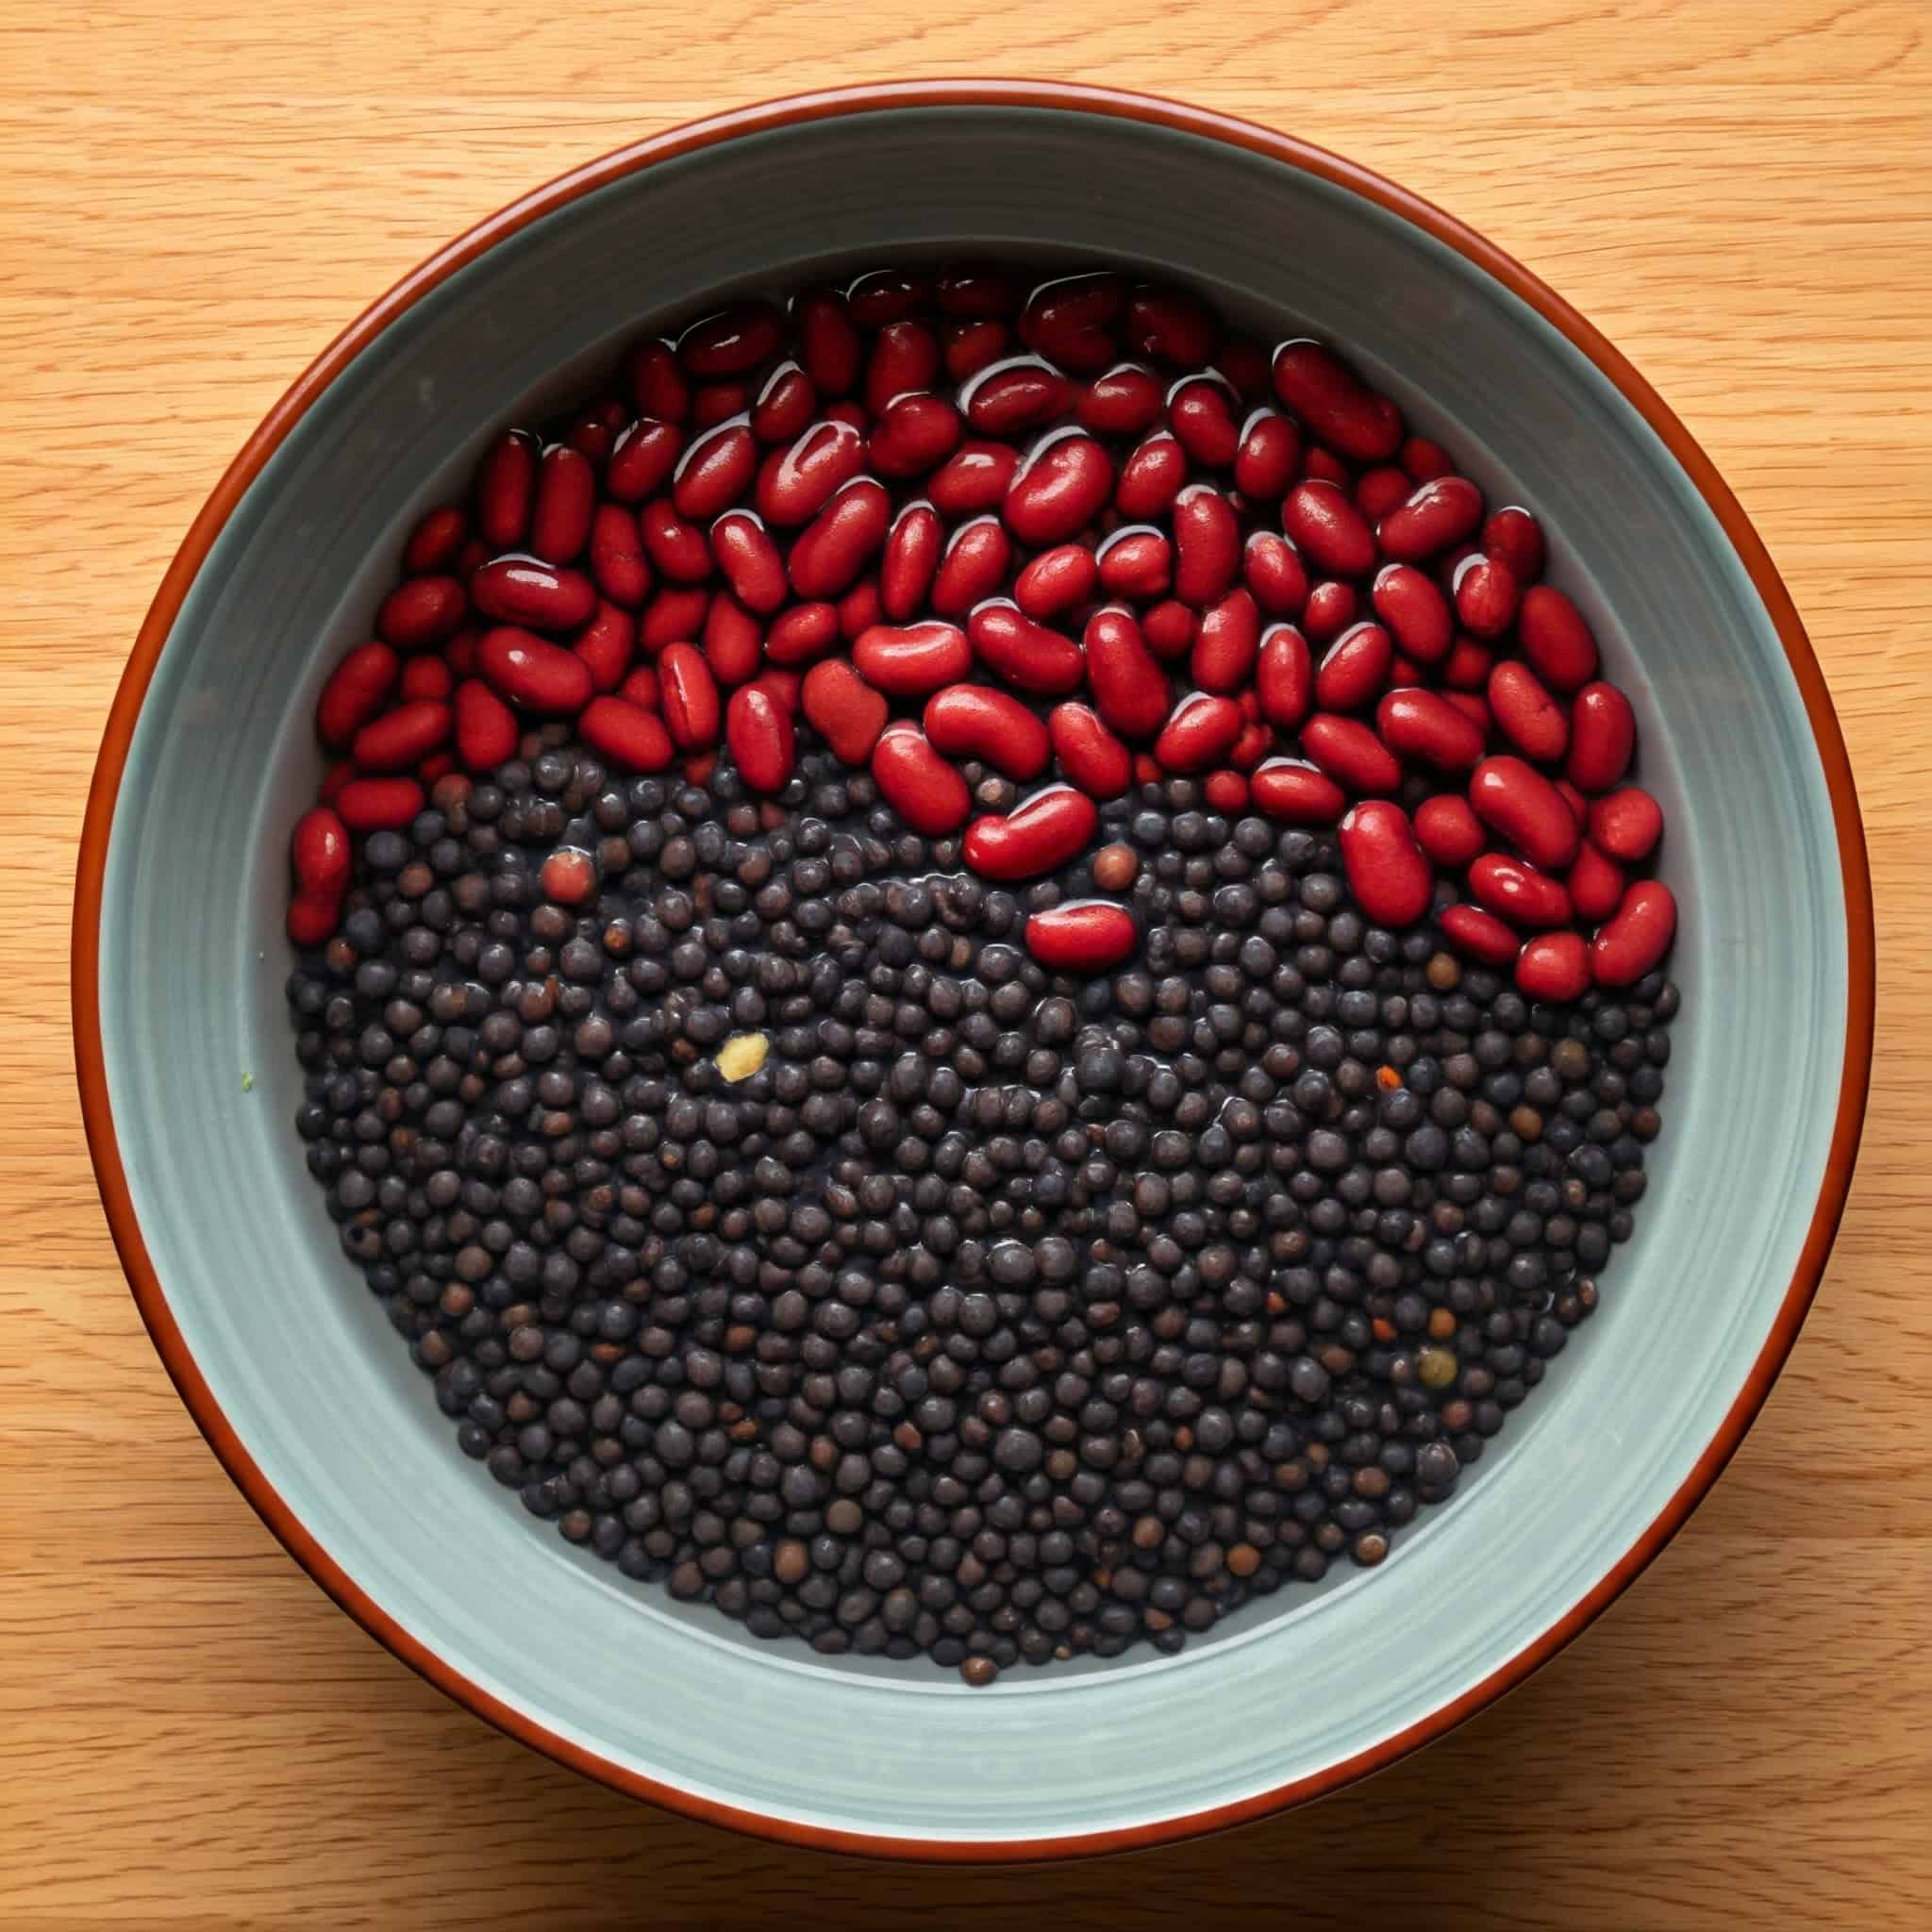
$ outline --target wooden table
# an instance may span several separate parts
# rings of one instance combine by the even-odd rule
[[[0,3],[0,714],[10,776],[0,795],[0,1072],[6,1101],[0,1257],[0,1923],[11,1927],[564,1924],[897,1927],[912,1922],[1148,1926],[1187,1905],[1321,1925],[1920,1926],[1932,1876],[1932,1501],[1927,1485],[1932,1215],[1923,1151],[1932,1128],[1932,867],[1927,387],[1932,387],[1932,73],[1924,0],[1637,0],[1607,8],[1501,0],[1453,9],[1417,0],[1066,6],[991,0],[974,15],[824,0],[686,8],[369,0],[125,0],[116,8]],[[1464,216],[1579,304],[1661,389],[1740,493],[1805,611],[1852,741],[1879,891],[1882,990],[1874,1105],[1850,1213],[1808,1328],[1750,1441],[1690,1527],[1615,1610],[1528,1686],[1436,1748],[1334,1801],[1191,1847],[1064,1868],[949,1874],[791,1854],[641,1808],[522,1749],[443,1700],[333,1609],[264,1531],[201,1443],[146,1342],[108,1240],[79,1132],[65,999],[67,899],[84,791],[122,658],[166,561],[221,468],[289,380],[354,312],[448,235],[577,159],[731,102],[857,79],[989,73],[1047,75],[1177,93],[1341,148]]]

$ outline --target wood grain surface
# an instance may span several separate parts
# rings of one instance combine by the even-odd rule
[[[1307,1926],[1925,1926],[1932,1875],[1932,1534],[1927,1384],[1932,1381],[1932,75],[1925,0],[1488,0],[1457,9],[1421,0],[1116,0],[1105,8],[999,0],[958,13],[828,0],[541,7],[393,0],[0,0],[0,1924],[9,1927],[1016,1924],[1148,1927],[1181,1910]],[[1805,612],[1848,732],[1871,840],[1880,917],[1879,1051],[1864,1154],[1841,1240],[1798,1350],[1742,1453],[1685,1534],[1611,1613],[1530,1684],[1438,1746],[1333,1801],[1191,1846],[1058,1869],[936,1872],[781,1851],[635,1806],[509,1742],[431,1690],[336,1611],[277,1547],[216,1466],[158,1368],[116,1265],[83,1151],[68,1031],[66,919],[82,801],[110,691],[165,562],[221,469],[291,376],[365,303],[446,237],[577,159],[733,102],[863,79],[984,74],[1054,76],[1165,92],[1298,133],[1390,174],[1482,229],[1584,308],[1658,386],[1740,492]]]

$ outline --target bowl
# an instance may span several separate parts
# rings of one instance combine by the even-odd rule
[[[577,1770],[691,1814],[794,1842],[930,1858],[1041,1857],[1145,1844],[1249,1818],[1358,1778],[1475,1712],[1570,1641],[1660,1550],[1732,1454],[1794,1340],[1841,1212],[1865,1100],[1874,997],[1869,883],[1852,778],[1819,668],[1767,554],[1705,455],[1615,349],[1522,267],[1435,208],[1343,160],[1269,131],[1156,100],[1062,86],[949,83],[872,88],[789,100],[684,127],[596,161],[503,211],[420,267],[350,327],[275,408],[213,492],[167,574],[113,704],[87,814],[75,921],[75,1015],[86,1124],[111,1226],[142,1312],[184,1398],[235,1482],[320,1585],[397,1655],[479,1714]],[[341,1258],[291,1125],[300,1089],[282,1005],[285,836],[320,773],[308,721],[327,665],[361,635],[402,529],[469,467],[493,426],[563,396],[629,332],[724,288],[950,250],[1128,260],[1195,283],[1233,313],[1337,341],[1489,488],[1508,481],[1551,530],[1557,579],[1582,605],[1639,711],[1646,771],[1672,824],[1663,870],[1688,911],[1673,969],[1686,991],[1652,1192],[1590,1328],[1451,1507],[1417,1525],[1386,1566],[1253,1604],[1178,1656],[1015,1672],[977,1692],[924,1663],[882,1665],[760,1643],[534,1529],[511,1496],[455,1452],[430,1391]]]

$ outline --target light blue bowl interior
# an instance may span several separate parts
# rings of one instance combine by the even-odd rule
[[[246,493],[187,599],[142,713],[114,822],[103,917],[102,1026],[115,1125],[144,1238],[184,1338],[248,1453],[332,1557],[399,1624],[496,1698],[595,1754],[691,1792],[804,1823],[894,1837],[1016,1840],[1132,1826],[1236,1801],[1349,1758],[1459,1697],[1556,1623],[1607,1574],[1685,1480],[1738,1393],[1791,1277],[1825,1167],[1848,1012],[1842,889],[1825,786],[1797,690],[1766,611],[1704,502],[1652,432],[1579,352],[1462,258],[1344,190],[1217,142],[1083,113],[954,108],[833,119],[719,145],[606,188],[504,242],[425,298],[332,385]],[[748,1639],[567,1547],[453,1448],[451,1427],[336,1242],[291,1125],[300,1089],[284,1007],[283,850],[320,769],[308,721],[328,665],[361,636],[411,517],[458,479],[491,429],[563,394],[641,320],[675,317],[724,285],[787,280],[803,262],[956,250],[1129,258],[1189,276],[1249,319],[1341,342],[1501,499],[1535,505],[1554,539],[1555,575],[1586,608],[1641,715],[1643,775],[1670,813],[1665,872],[1689,912],[1674,968],[1687,993],[1640,1233],[1608,1269],[1603,1307],[1453,1505],[1403,1536],[1386,1566],[1254,1607],[1176,1658],[1014,1673],[983,1693],[926,1666],[835,1665]]]

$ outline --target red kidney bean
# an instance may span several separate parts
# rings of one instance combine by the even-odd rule
[[[1472,721],[1439,693],[1424,688],[1409,686],[1391,689],[1378,702],[1375,729],[1384,743],[1401,758],[1419,760],[1445,773],[1470,772],[1484,755],[1484,737]]]
[[[970,521],[956,530],[943,552],[928,598],[932,608],[940,615],[951,618],[963,617],[977,604],[998,592],[1007,579],[1012,546],[1001,521],[990,514]]]
[[[1532,865],[1506,855],[1486,852],[1471,862],[1468,876],[1471,892],[1484,908],[1521,926],[1550,927],[1566,924],[1573,916],[1573,905],[1565,885]]]
[[[785,603],[788,595],[787,570],[774,542],[755,512],[738,508],[727,512],[711,525],[708,545],[714,560],[736,598],[761,615],[772,615]]]
[[[1317,712],[1303,724],[1300,735],[1304,751],[1325,774],[1354,792],[1392,793],[1401,784],[1401,767],[1395,756],[1384,745],[1367,724],[1356,719]]]
[[[343,784],[334,796],[332,807],[345,827],[354,832],[403,829],[423,810],[425,791],[415,778],[401,776],[373,776],[354,778]]]
[[[538,468],[528,548],[537,556],[553,564],[570,563],[582,552],[588,540],[596,498],[596,474],[586,455],[565,443],[554,443],[542,450]]]
[[[1040,695],[1063,695],[1079,686],[1085,671],[1084,654],[1073,641],[1034,622],[1010,604],[1000,601],[980,604],[970,615],[967,627],[974,654],[992,671],[1022,690]]]
[[[1553,781],[1558,793],[1564,800],[1580,828],[1587,824],[1589,808],[1588,801],[1582,792],[1566,778],[1559,777]]]
[[[1254,806],[1267,815],[1294,825],[1324,826],[1335,824],[1344,809],[1345,796],[1340,785],[1307,760],[1279,757],[1263,761],[1252,774],[1250,789]]]
[[[1166,675],[1146,646],[1141,628],[1130,613],[1111,605],[1094,613],[1086,625],[1084,637],[1087,679],[1100,715],[1112,729],[1132,737],[1147,737],[1156,731],[1168,716],[1169,697]]]
[[[979,372],[960,391],[959,404],[976,435],[1008,439],[1042,428],[1061,419],[1074,405],[1074,390],[1065,375],[1037,356],[1014,357]]]
[[[660,704],[660,688],[655,665],[635,665],[618,687],[616,694],[629,703],[648,710],[657,711]]]
[[[943,325],[941,332],[942,359],[948,375],[957,383],[963,383],[1004,358],[1011,345],[1011,331],[1004,322],[989,319],[952,321]]]
[[[624,386],[641,414],[674,424],[683,423],[690,411],[690,390],[671,344],[658,340],[646,340],[635,344],[625,357],[623,372]]]
[[[702,654],[714,677],[723,685],[741,685],[757,675],[763,659],[763,630],[757,618],[727,593],[720,592],[712,598],[707,616],[702,643]],[[599,689],[614,689],[616,679]]]
[[[1109,730],[1098,713],[1082,703],[1067,702],[1057,706],[1048,717],[1048,729],[1052,746],[1064,774],[1091,797],[1105,800],[1123,795],[1132,779],[1133,759],[1126,746]]]
[[[1141,436],[1161,420],[1165,402],[1165,387],[1150,371],[1135,363],[1123,363],[1097,375],[1079,391],[1075,403],[1075,414],[1082,426],[1097,434],[1122,438]]]
[[[456,744],[462,762],[473,773],[487,773],[515,755],[519,733],[515,712],[486,684],[473,676],[457,685],[452,701]]]
[[[1599,986],[1614,987],[1629,986],[1652,971],[1669,950],[1676,926],[1676,905],[1672,891],[1660,880],[1640,880],[1629,887],[1613,915],[1596,932],[1589,947],[1591,973]]]
[[[678,515],[670,500],[660,497],[645,505],[639,513],[640,533],[647,555],[656,570],[668,579],[684,584],[701,583],[712,575],[713,559],[703,530]]]
[[[1050,747],[1047,728],[1034,712],[1011,696],[984,686],[958,682],[936,691],[925,704],[922,721],[927,739],[939,750],[950,756],[982,758],[1010,779],[1026,779],[1038,776],[1048,761]]]
[[[658,662],[662,716],[675,744],[682,751],[704,750],[717,741],[721,719],[721,704],[717,684],[707,662],[694,646],[680,641],[665,648]]]
[[[447,700],[454,683],[451,667],[440,657],[421,656],[406,661],[398,689],[398,697],[405,702],[424,700]]]
[[[1311,643],[1324,644],[1330,641],[1357,620],[1358,601],[1354,587],[1335,579],[1323,579],[1310,589],[1301,614],[1301,627]]]
[[[1152,525],[1124,525],[1111,533],[1092,554],[1102,590],[1107,595],[1144,602],[1157,599],[1167,593],[1172,578],[1172,546],[1166,535]]]
[[[1320,568],[1341,576],[1361,575],[1372,568],[1375,559],[1375,539],[1341,487],[1329,481],[1305,480],[1294,487],[1284,501],[1281,516],[1284,531],[1303,555]]]
[[[782,790],[791,776],[795,760],[794,732],[789,708],[768,689],[754,682],[734,691],[725,710],[725,737],[741,776],[753,791],[770,793]]]
[[[1448,475],[1420,484],[1404,503],[1384,514],[1376,527],[1375,539],[1384,554],[1398,561],[1419,563],[1465,540],[1475,530],[1482,518],[1482,499],[1475,486],[1463,476]]]
[[[1020,454],[1008,444],[984,440],[967,440],[927,480],[927,493],[935,508],[946,517],[961,518],[997,509],[1003,502],[1020,466]]]
[[[388,593],[378,609],[375,625],[380,637],[402,651],[425,649],[442,641],[458,628],[469,608],[463,585],[455,576],[437,575],[410,578]]]
[[[1260,614],[1255,600],[1245,589],[1235,588],[1204,610],[1193,642],[1191,667],[1194,685],[1210,691],[1236,692],[1247,686],[1256,665],[1260,635]]]
[[[824,601],[791,606],[774,619],[764,640],[764,656],[769,662],[783,668],[810,663],[834,649],[840,641],[837,608]]]
[[[1597,798],[1590,808],[1588,826],[1591,841],[1607,856],[1624,863],[1635,863],[1647,857],[1661,836],[1663,825],[1662,812],[1655,798],[1641,788],[1626,786]]]
[[[1260,641],[1257,658],[1255,683],[1260,712],[1269,723],[1285,730],[1294,730],[1307,714],[1313,701],[1313,671],[1311,655],[1304,635],[1291,624],[1278,624],[1269,626]]]
[[[373,641],[350,650],[331,675],[319,696],[316,708],[317,734],[325,746],[339,751],[346,748],[361,727],[381,709],[400,673],[400,658],[389,644]]]
[[[1014,601],[1026,615],[1040,622],[1091,600],[1102,579],[1093,553],[1081,543],[1068,542],[1039,553],[1019,574],[1013,587]]]
[[[1472,637],[1458,636],[1446,658],[1442,660],[1438,674],[1442,683],[1454,690],[1473,692],[1485,687],[1493,662],[1493,654]]]
[[[901,319],[887,324],[876,336],[866,370],[862,393],[866,408],[875,417],[883,416],[895,398],[931,390],[941,372],[939,341],[932,329],[920,320]]]
[[[973,653],[965,633],[957,626],[935,619],[902,627],[874,625],[852,644],[854,665],[871,686],[894,697],[924,696],[968,676],[973,666]]]
[[[619,696],[603,695],[593,699],[579,717],[577,729],[585,743],[608,761],[633,771],[654,773],[668,768],[676,752],[662,717]]]
[[[1455,636],[1454,622],[1448,603],[1434,581],[1412,566],[1401,563],[1386,565],[1375,575],[1371,592],[1373,605],[1404,651],[1411,659],[1431,664],[1440,661],[1451,649]]]
[[[857,384],[863,362],[863,341],[851,320],[845,297],[829,290],[814,290],[802,294],[794,307],[798,354],[806,373],[821,394],[837,397],[846,395]]]
[[[1266,398],[1271,392],[1271,355],[1260,343],[1243,337],[1232,337],[1224,341],[1214,358],[1216,367],[1244,400],[1252,404]]]
[[[964,863],[983,876],[1005,882],[1036,877],[1067,863],[1084,848],[1098,827],[1099,814],[1093,800],[1074,786],[1058,783],[1031,795],[1007,816],[988,815],[975,820],[967,827],[962,846]]]
[[[853,319],[868,328],[878,328],[919,313],[932,306],[934,291],[929,280],[896,268],[882,268],[860,275],[847,287],[846,297]]]
[[[1177,774],[1198,772],[1221,762],[1239,739],[1245,724],[1240,707],[1232,698],[1196,691],[1179,700],[1154,742],[1153,757],[1165,771]]]
[[[1399,461],[1415,482],[1424,482],[1451,474],[1455,467],[1453,460],[1440,443],[1419,435],[1412,435],[1405,439],[1398,455]]]
[[[701,588],[667,587],[660,591],[644,611],[640,626],[639,644],[646,656],[657,657],[670,642],[696,641],[707,619],[711,599],[708,591]]]
[[[484,633],[476,647],[477,671],[499,695],[522,708],[543,715],[568,716],[578,713],[593,693],[591,669],[569,650],[513,626],[503,625]]]
[[[1310,443],[1304,448],[1301,471],[1303,479],[1334,484],[1345,493],[1350,491],[1353,479],[1347,465],[1322,445]]]
[[[1191,649],[1196,624],[1194,612],[1176,599],[1170,598],[1153,606],[1140,618],[1144,641],[1157,657],[1170,660],[1185,655]]]
[[[905,505],[890,526],[880,568],[880,596],[883,614],[895,624],[910,620],[924,605],[937,571],[944,537],[943,525],[930,504],[921,500]]]
[[[1217,470],[1231,467],[1241,447],[1241,430],[1236,420],[1231,392],[1212,377],[1202,375],[1183,378],[1171,392],[1167,404],[1168,425],[1189,458],[1198,467]]]
[[[907,392],[896,397],[883,412],[870,433],[869,451],[872,469],[880,475],[901,480],[924,475],[950,456],[961,439],[961,418],[952,404],[938,396],[924,392]]]
[[[1563,709],[1530,669],[1517,660],[1506,659],[1495,664],[1488,680],[1488,703],[1497,725],[1514,745],[1527,757],[1548,763],[1563,758],[1571,726]]]
[[[1484,697],[1476,693],[1455,691],[1449,691],[1442,693],[1446,702],[1459,710],[1474,723],[1487,741],[1491,729],[1491,722],[1488,705]]]
[[[1504,634],[1515,618],[1521,595],[1519,583],[1507,564],[1478,553],[1463,559],[1456,568],[1452,581],[1457,618],[1467,630],[1481,638],[1493,639]]]
[[[1126,342],[1133,351],[1186,369],[1212,362],[1221,336],[1215,317],[1196,296],[1183,290],[1142,284],[1129,297],[1124,331]]]
[[[1374,700],[1387,682],[1393,652],[1389,633],[1379,625],[1365,621],[1352,626],[1327,649],[1316,672],[1314,686],[1315,702],[1324,712],[1356,711]]]
[[[1385,681],[1390,689],[1421,687],[1423,674],[1421,667],[1405,655],[1395,652],[1391,657],[1389,672]]]
[[[591,575],[601,595],[625,608],[637,608],[649,593],[654,579],[635,517],[621,504],[608,502],[596,506],[589,541]]]
[[[1130,911],[1112,901],[1093,899],[1067,903],[1029,916],[1024,930],[1025,942],[1036,960],[1050,970],[1072,974],[1091,974],[1107,970],[1127,957],[1138,943],[1138,933]]]
[[[1635,743],[1634,715],[1626,696],[1607,682],[1594,681],[1578,690],[1573,704],[1570,751],[1565,774],[1583,793],[1602,792],[1616,785],[1627,770]]]
[[[1577,916],[1593,924],[1607,920],[1622,901],[1625,882],[1622,869],[1586,838],[1565,880]]]
[[[1235,816],[1246,812],[1251,797],[1250,784],[1246,774],[1235,770],[1223,770],[1210,774],[1203,783],[1203,796],[1210,810]]]
[[[574,630],[589,621],[597,607],[597,591],[591,577],[577,570],[551,565],[533,558],[511,556],[497,558],[477,571],[471,583],[471,595],[479,612],[499,622],[547,631]]]
[[[1022,340],[1031,349],[1074,374],[1090,374],[1103,369],[1119,358],[1120,344],[1111,331],[1120,317],[1126,296],[1125,285],[1119,275],[1103,273],[1064,277],[1036,289],[1021,313],[1018,325]]]
[[[787,565],[792,588],[800,597],[809,600],[834,597],[849,588],[887,537],[891,505],[884,487],[870,477],[858,477],[841,489],[794,541]]]
[[[1017,539],[1032,547],[1046,547],[1075,536],[1106,508],[1113,486],[1112,466],[1100,442],[1081,432],[1074,430],[1051,433],[1019,467],[1001,504],[1000,515]]]
[[[480,463],[476,482],[476,528],[483,542],[493,550],[510,550],[522,542],[528,528],[535,491],[538,455],[535,440],[523,431],[508,430],[492,444]]]
[[[608,396],[582,409],[571,419],[562,440],[573,450],[585,457],[595,470],[607,461],[618,433],[632,420],[633,412],[624,400],[615,396]]]
[[[1114,493],[1114,508],[1126,519],[1144,521],[1162,515],[1172,508],[1188,478],[1187,457],[1170,432],[1162,431],[1146,437],[1124,461]]]
[[[967,785],[958,770],[941,757],[914,724],[903,722],[889,726],[878,736],[871,756],[871,770],[882,798],[915,830],[933,837],[952,831],[963,823],[971,807]]]
[[[778,310],[769,302],[750,299],[694,322],[677,338],[676,354],[685,370],[701,378],[741,375],[754,369],[778,352],[784,341],[784,320]]]
[[[1446,938],[1461,952],[1490,965],[1505,965],[1514,961],[1522,943],[1518,935],[1500,920],[1477,907],[1460,903],[1447,908],[1438,917],[1438,924]]]
[[[1544,542],[1540,525],[1532,513],[1519,507],[1508,506],[1492,512],[1482,527],[1481,549],[1509,569],[1520,584],[1530,584],[1541,575],[1545,555]]]
[[[882,622],[884,614],[875,576],[867,575],[837,600],[836,607],[841,637],[849,643],[866,630]]]
[[[1241,426],[1234,460],[1234,487],[1252,503],[1275,502],[1285,495],[1296,478],[1301,454],[1301,439],[1293,423],[1269,408],[1252,411]]]
[[[1579,836],[1576,822],[1550,781],[1518,757],[1498,754],[1483,760],[1470,777],[1469,797],[1477,815],[1536,864],[1545,868],[1565,868],[1576,854]]]
[[[590,669],[594,689],[600,692],[614,690],[628,670],[635,649],[637,627],[633,615],[607,601],[573,643],[573,651]]]
[[[1565,693],[1576,691],[1595,676],[1598,666],[1598,648],[1586,622],[1571,599],[1552,586],[1538,584],[1524,591],[1517,619],[1518,633],[1524,655],[1548,686]]]
[[[1382,465],[1366,471],[1356,482],[1353,499],[1361,516],[1373,525],[1407,499],[1414,486],[1411,478],[1400,468],[1392,465]]]
[[[1245,726],[1229,753],[1229,763],[1241,772],[1252,772],[1263,759],[1273,746],[1273,735],[1268,726],[1257,722],[1249,722]]]
[[[441,659],[453,675],[458,677],[469,675],[474,669],[475,641],[480,633],[478,626],[467,624],[442,647]]]
[[[1360,907],[1375,924],[1391,927],[1406,925],[1424,916],[1430,905],[1435,876],[1428,858],[1418,843],[1407,813],[1393,802],[1376,799],[1356,805],[1341,819],[1339,839],[1349,884]]]
[[[640,504],[657,492],[674,472],[684,446],[683,430],[671,423],[642,418],[620,434],[607,467],[604,486],[609,496],[625,505]]]
[[[1583,938],[1574,932],[1544,933],[1525,942],[1516,959],[1515,977],[1519,990],[1532,998],[1560,1005],[1579,997],[1590,987],[1590,963]]]
[[[291,840],[291,862],[295,880],[303,892],[339,897],[349,884],[353,855],[347,831],[338,813],[325,807],[316,807],[304,813],[292,829]]]
[[[748,386],[741,382],[705,384],[693,393],[691,421],[693,432],[701,432],[720,426],[734,419],[746,421],[751,398]]]
[[[868,762],[890,715],[887,700],[863,680],[847,660],[830,658],[813,666],[806,673],[801,689],[801,705],[806,717],[844,764],[856,768]]]
[[[1182,490],[1174,502],[1172,523],[1175,554],[1174,594],[1180,602],[1199,608],[1222,597],[1234,583],[1241,563],[1241,535],[1235,510],[1224,496],[1207,484],[1192,484]]]
[[[754,484],[759,462],[758,441],[746,421],[726,421],[695,439],[686,447],[674,469],[671,500],[679,517],[697,523],[708,522],[744,498]]]
[[[436,789],[443,779],[454,774],[459,777],[454,754],[448,751],[441,751],[421,761],[416,771],[418,781],[430,791],[433,800]]]
[[[1308,580],[1298,552],[1286,537],[1259,529],[1247,536],[1242,554],[1242,579],[1264,613],[1274,618],[1300,614],[1308,598]]]
[[[784,708],[788,715],[795,718],[801,707],[803,681],[803,674],[793,669],[775,667],[767,669],[751,682]]]
[[[1392,456],[1402,441],[1401,415],[1392,401],[1368,388],[1328,349],[1313,341],[1298,340],[1283,343],[1275,352],[1271,372],[1275,393],[1325,444],[1356,463],[1377,463]]]
[[[787,446],[773,450],[762,461],[756,483],[755,502],[759,514],[774,527],[792,527],[809,523],[837,491],[860,474],[865,458],[865,440],[858,430],[842,421],[822,420]]]
[[[1017,312],[1024,292],[1013,277],[996,267],[976,264],[949,271],[938,281],[937,295],[941,312],[953,315],[979,317],[1008,317]]]
[[[805,432],[817,414],[819,401],[816,387],[796,362],[785,361],[773,370],[754,400],[748,416],[751,430],[759,442],[769,444],[790,443]]]
[[[418,522],[406,543],[402,559],[404,570],[414,576],[443,572],[455,562],[469,535],[469,519],[459,507],[447,505],[430,508]]]
[[[1438,865],[1458,868],[1466,865],[1483,850],[1488,835],[1464,796],[1446,792],[1427,798],[1415,810],[1413,821],[1418,841]]]

